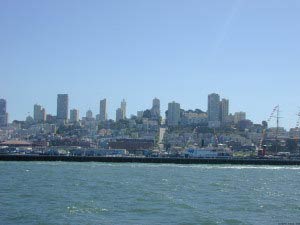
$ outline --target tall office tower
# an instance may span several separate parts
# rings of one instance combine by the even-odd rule
[[[123,110],[120,108],[119,107],[116,111],[116,122],[121,121],[119,120],[124,120],[125,119]]]
[[[45,122],[46,120],[46,114],[47,116],[45,108],[42,108],[41,113],[41,118],[42,122]]]
[[[33,117],[35,122],[38,122],[40,117],[40,112],[42,108],[40,105],[35,104],[34,107]]]
[[[208,117],[208,126],[212,128],[216,128],[220,127],[221,123],[220,118],[220,96],[217,94],[213,93],[208,96],[208,111],[207,109]]]
[[[6,114],[6,109],[7,111],[6,106],[7,108],[7,103],[5,99],[0,99],[0,115],[2,115]]]
[[[70,121],[71,123],[75,123],[79,121],[79,110],[75,109],[71,109],[73,110],[70,110]]]
[[[121,103],[121,109],[123,113],[123,118],[126,119],[127,117],[127,113],[126,115],[127,111],[126,113],[127,108],[126,110],[127,104],[125,100],[124,98],[123,101]]]
[[[168,113],[167,118],[168,126],[178,126],[180,121],[180,104],[173,101],[173,102],[168,104]]]
[[[6,127],[8,124],[8,114],[6,110],[7,110],[7,103],[5,99],[0,99],[0,127]]]
[[[69,99],[68,94],[58,94],[57,99],[57,119],[60,120],[67,120],[68,118]]]
[[[220,108],[220,96],[217,94],[213,93],[208,96],[208,121],[214,122],[219,121]]]
[[[45,122],[46,120],[46,112],[44,108],[41,108],[43,107],[37,104],[35,104],[34,107],[34,121],[37,123]]]
[[[88,110],[86,113],[86,118],[90,120],[93,119],[93,114],[91,110]]]
[[[152,117],[157,118],[159,118],[161,114],[160,107],[160,100],[156,98],[153,99],[153,100],[151,112]]]
[[[220,103],[220,121],[223,123],[225,123],[228,117],[229,113],[229,100],[227,99],[222,99],[222,101]]]
[[[104,99],[100,101],[100,121],[103,122],[107,121],[107,101],[108,100]]]

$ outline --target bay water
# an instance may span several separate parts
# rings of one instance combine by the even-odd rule
[[[55,162],[0,162],[0,224],[124,224],[283,224],[300,224],[300,167],[284,166],[248,166],[214,165],[178,165],[156,164],[128,164]]]

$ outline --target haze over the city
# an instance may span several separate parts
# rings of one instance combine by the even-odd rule
[[[74,1],[19,1],[17,5],[14,1],[3,0],[0,4],[0,71],[1,81],[0,98],[6,98],[10,121],[15,119],[24,120],[29,111],[32,116],[33,106],[36,102],[45,107],[48,113],[56,114],[56,94],[61,93],[68,93],[70,98],[70,108],[78,108],[82,117],[89,108],[96,114],[99,112],[99,102],[103,97],[108,99],[109,118],[115,118],[115,112],[123,98],[128,102],[128,115],[150,107],[153,97],[161,99],[162,111],[166,111],[168,102],[175,101],[180,103],[182,108],[207,110],[207,95],[214,92],[230,100],[230,112],[245,111],[248,118],[258,123],[268,118],[275,105],[281,105],[281,125],[287,127],[295,127],[300,104],[297,95],[300,81],[299,70],[300,2],[296,0],[280,1],[261,1],[257,0],[199,1],[193,0],[186,2],[174,0],[154,1]]]

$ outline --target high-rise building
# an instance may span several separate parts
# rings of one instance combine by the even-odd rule
[[[157,118],[159,118],[161,114],[160,107],[160,100],[156,98],[154,98],[153,101],[152,105],[151,112],[152,117]]]
[[[121,109],[123,113],[123,118],[126,119],[127,117],[127,104],[124,98],[121,103]]]
[[[34,117],[34,121],[37,123],[45,122],[46,120],[46,110],[41,106],[37,104],[35,104],[34,107],[34,113],[33,111]]]
[[[208,108],[207,112],[208,116],[208,126],[212,128],[215,128],[220,127],[221,124],[220,119],[220,97],[218,94],[214,93],[208,96]]]
[[[34,107],[33,117],[35,122],[38,122],[40,117],[40,112],[42,108],[40,105],[35,104]]]
[[[89,120],[93,119],[93,114],[91,110],[88,110],[86,113],[86,119],[90,119]]]
[[[5,99],[0,99],[0,115],[4,115],[7,111],[6,112],[7,108],[6,110],[7,104],[7,103]]]
[[[237,124],[241,121],[246,120],[246,113],[244,112],[236,112],[234,115],[234,123]]]
[[[68,94],[58,94],[57,99],[57,119],[60,120],[66,120],[68,119],[69,103],[69,99]]]
[[[107,101],[108,100],[104,99],[100,101],[100,121],[103,122],[107,121]]]
[[[4,127],[8,125],[8,118],[7,107],[7,103],[5,99],[0,99],[0,127]]]
[[[75,123],[79,121],[79,110],[75,109],[71,109],[73,110],[70,110],[70,121],[71,123]]]
[[[116,122],[121,121],[119,120],[124,120],[125,119],[123,110],[120,108],[119,107],[116,111]]]
[[[213,93],[208,96],[208,121],[214,121],[212,122],[219,121],[220,108],[220,96],[217,94]]]
[[[229,100],[227,99],[222,99],[220,103],[220,121],[223,123],[225,123],[229,115]]]
[[[180,121],[180,104],[173,101],[174,102],[169,103],[168,106],[168,111],[167,118],[168,126],[178,126]]]

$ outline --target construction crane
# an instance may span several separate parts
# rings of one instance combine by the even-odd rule
[[[297,115],[298,118],[295,128],[294,136],[295,135],[293,138],[293,140],[296,142],[297,146],[298,150],[299,148],[299,155],[300,153],[299,145],[300,133],[300,110]]]
[[[297,113],[298,119],[296,124],[296,128],[295,126],[297,132],[298,130],[299,132],[300,124],[300,110],[298,114]]]
[[[280,108],[278,104],[277,106],[275,106],[272,112],[266,122],[269,124],[273,118],[276,118],[276,139],[276,149],[277,147],[278,136],[279,130],[279,121],[280,117],[279,116]],[[263,130],[262,137],[260,144],[259,155],[264,156],[266,155],[266,146],[263,146],[263,144],[267,137],[267,128],[266,126]],[[299,127],[300,125],[300,119],[299,121]]]

